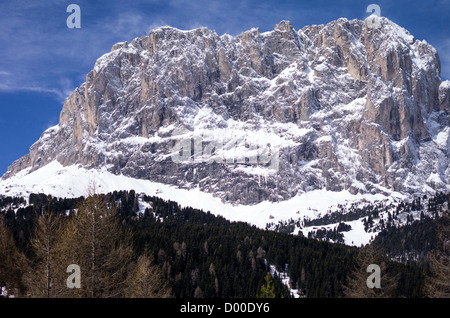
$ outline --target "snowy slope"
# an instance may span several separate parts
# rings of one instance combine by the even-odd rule
[[[105,169],[98,170],[94,169],[88,170],[82,167],[74,166],[64,167],[55,161],[33,172],[23,171],[14,177],[0,181],[0,193],[7,196],[21,196],[27,198],[30,193],[44,193],[59,197],[74,198],[72,197],[86,196],[93,191],[97,193],[106,193],[118,190],[134,190],[138,193],[157,196],[167,200],[177,201],[181,206],[189,206],[220,215],[231,221],[243,221],[261,228],[265,228],[267,223],[283,221],[288,219],[306,217],[313,219],[322,215],[339,204],[355,202],[366,200],[370,202],[400,199],[402,195],[394,193],[388,198],[380,194],[362,194],[354,195],[346,191],[335,192],[324,190],[316,190],[295,196],[291,199],[279,202],[270,202],[266,201],[253,205],[234,205],[226,203],[209,193],[203,192],[197,188],[188,190],[169,185],[112,174]],[[360,221],[354,221],[350,232],[346,232],[346,243],[357,246],[368,243],[372,234],[365,233]],[[142,201],[140,210],[145,210],[146,205]]]

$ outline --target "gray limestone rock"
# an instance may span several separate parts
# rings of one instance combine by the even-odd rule
[[[113,173],[175,185],[186,188],[197,187],[232,203],[253,204],[264,200],[277,201],[287,199],[299,193],[322,188],[337,191],[347,189],[353,193],[398,191],[408,193],[420,193],[433,190],[449,190],[448,146],[449,142],[448,115],[450,103],[450,83],[441,81],[439,55],[430,44],[415,39],[404,29],[384,18],[379,18],[380,26],[375,28],[364,21],[341,19],[322,25],[308,26],[296,31],[289,21],[281,21],[272,31],[261,33],[256,27],[237,36],[221,35],[206,28],[184,31],[169,27],[152,30],[149,35],[113,45],[111,52],[99,58],[83,84],[65,100],[58,125],[44,132],[41,137],[30,149],[30,153],[14,162],[3,177],[8,178],[29,167],[31,172],[55,160],[64,165],[81,165],[87,168],[105,167]],[[181,151],[180,140],[185,146]]]

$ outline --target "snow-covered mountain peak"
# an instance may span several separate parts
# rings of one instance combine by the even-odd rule
[[[30,153],[13,163],[2,178],[3,182],[15,176],[32,173],[55,161],[64,166],[80,166],[86,169],[106,169],[109,173],[191,189],[198,188],[231,203],[247,205],[268,201],[282,201],[313,190],[346,191],[353,193],[389,194],[393,191],[408,194],[449,190],[448,143],[449,83],[441,81],[439,57],[436,50],[425,41],[418,41],[406,30],[386,18],[362,21],[342,18],[324,25],[306,26],[296,31],[289,21],[281,21],[270,31],[261,33],[257,27],[235,36],[219,35],[205,27],[186,31],[168,27],[161,27],[150,31],[148,35],[115,44],[109,52],[99,58],[83,84],[65,100],[58,126],[46,131],[30,149]]]

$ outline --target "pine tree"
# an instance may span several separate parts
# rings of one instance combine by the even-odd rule
[[[270,272],[267,272],[265,279],[266,284],[262,286],[261,287],[260,293],[257,295],[259,299],[260,298],[275,298],[275,289],[272,278]]]

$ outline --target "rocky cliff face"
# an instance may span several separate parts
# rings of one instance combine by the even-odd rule
[[[111,51],[99,58],[83,84],[65,100],[58,125],[46,131],[30,149],[30,153],[12,164],[3,178],[8,178],[27,167],[33,171],[56,159],[63,165],[77,164],[89,168],[105,167],[113,173],[190,188],[198,187],[233,203],[251,204],[266,200],[276,201],[289,198],[301,192],[322,188],[337,191],[347,189],[353,192],[386,192],[393,191],[417,193],[434,190],[449,190],[449,130],[450,84],[441,81],[439,57],[435,49],[424,41],[417,40],[404,29],[384,18],[379,18],[379,27],[369,26],[367,21],[340,19],[325,25],[308,26],[296,31],[288,21],[281,21],[272,31],[261,33],[255,28],[234,37],[227,35],[218,36],[214,31],[204,28],[187,31],[164,27],[152,30],[149,35],[114,45]]]

